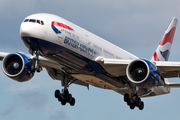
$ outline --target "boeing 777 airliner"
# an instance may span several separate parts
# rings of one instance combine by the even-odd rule
[[[100,88],[112,90],[121,94],[124,95],[124,100],[131,109],[137,107],[142,111],[144,107],[144,102],[140,99],[143,97],[147,97],[161,95],[170,93],[170,87],[180,87],[180,83],[169,83],[167,78],[178,77],[180,72],[180,62],[168,62],[170,51],[178,20],[174,17],[170,23],[157,48],[150,60],[140,58],[103,39],[93,34],[62,18],[55,15],[43,13],[35,14],[29,16],[24,19],[20,27],[20,31],[21,39],[29,50],[29,56],[21,52],[10,53],[0,52],[0,60],[2,60],[2,69],[5,75],[14,80],[21,82],[29,81],[33,76],[35,72],[41,72],[42,68],[46,69],[50,77],[55,80],[60,80],[63,87],[62,91],[56,89],[54,95],[63,106],[68,102],[71,106],[75,106],[75,98],[69,93],[68,88],[72,83],[88,87],[91,85]]]

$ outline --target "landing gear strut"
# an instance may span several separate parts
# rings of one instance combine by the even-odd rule
[[[34,64],[31,68],[31,69],[34,73],[35,71],[39,73],[40,72],[42,71],[42,67],[40,66],[38,62],[39,62],[39,55],[40,55],[38,51],[39,50],[32,51],[35,53],[36,56],[31,60],[34,60]]]
[[[136,93],[134,94],[133,92],[130,97],[129,94],[126,93],[124,96],[124,100],[127,104],[127,105],[131,107],[129,108],[133,110],[136,106],[137,107],[141,110],[145,109],[144,108],[144,102],[141,101],[141,100]]]
[[[59,90],[56,90],[54,94],[55,95],[55,99],[56,97],[60,103],[61,102],[62,105],[66,105],[66,103],[68,103],[72,106],[76,105],[75,104],[75,98],[73,97],[72,96],[69,92],[68,88],[69,86],[72,82],[69,82],[73,79],[71,77],[67,75],[63,72],[62,73],[62,86],[64,86],[64,90],[63,88],[61,93]]]

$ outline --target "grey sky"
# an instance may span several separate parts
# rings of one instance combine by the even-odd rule
[[[58,15],[82,27],[132,53],[137,56],[149,59],[159,43],[172,17],[176,17],[180,19],[180,0],[158,0],[132,0],[134,1],[126,0],[93,0],[89,1],[81,0],[72,0],[74,1],[66,0],[0,0],[0,38],[1,42],[0,47],[0,51],[11,52],[21,51],[27,53],[29,52],[21,40],[19,30],[20,25],[24,18],[31,14],[44,12]],[[123,119],[123,120],[130,119],[134,119],[135,115],[139,120],[144,119],[148,120],[157,119],[162,119],[166,120],[173,119],[180,119],[179,113],[180,89],[172,89],[171,94],[157,97],[148,98],[144,98],[145,106],[144,112],[136,109],[132,112],[123,100],[123,96],[112,91],[96,88],[91,86],[89,91],[84,87],[74,85],[70,86],[70,91],[76,99],[76,104],[73,108],[69,105],[63,106],[54,98],[54,91],[57,89],[61,89],[60,82],[52,80],[45,70],[41,73],[35,75],[32,80],[24,83],[19,83],[8,78],[0,71],[0,96],[1,100],[0,105],[0,119],[5,120],[15,119],[22,120],[26,119],[27,120],[37,119],[46,120],[75,120],[73,119],[84,120],[100,119],[107,120],[112,119],[116,120]],[[180,57],[179,53],[180,49],[180,23],[178,23],[173,45],[171,51],[170,60],[180,61]],[[180,82],[179,79],[168,79],[172,81]]]

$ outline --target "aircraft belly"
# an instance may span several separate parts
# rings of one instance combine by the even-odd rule
[[[108,89],[114,90],[117,89],[117,86],[115,86],[105,81],[104,81],[101,79],[91,75],[77,74],[72,74],[74,75],[70,75],[85,82],[91,85],[99,88]]]
[[[61,65],[64,66],[67,71],[68,72],[73,76],[78,79],[83,81],[94,86],[95,86],[106,89],[116,89],[124,86],[123,82],[117,77],[114,77],[111,75],[106,71],[104,69],[100,64],[87,58],[86,57],[79,54],[74,51],[73,51],[62,46],[45,40],[35,38],[25,37],[24,36],[23,40],[29,48],[31,48],[31,45],[36,46],[40,49],[43,54],[43,57],[53,60],[57,62]]]

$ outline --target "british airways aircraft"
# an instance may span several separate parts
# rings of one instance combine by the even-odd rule
[[[55,15],[43,13],[35,14],[29,16],[24,19],[20,27],[20,31],[21,39],[29,50],[29,55],[19,52],[12,53],[0,52],[0,60],[2,60],[2,69],[5,75],[14,80],[20,82],[24,82],[30,80],[36,72],[41,72],[43,67],[46,69],[50,77],[55,80],[60,80],[63,87],[62,91],[56,89],[54,95],[63,106],[68,102],[71,106],[75,106],[75,98],[69,93],[68,89],[71,84],[77,84],[89,88],[90,85],[100,88],[112,90],[119,93],[124,96],[124,100],[131,109],[137,107],[142,111],[144,107],[144,103],[140,98],[166,94],[170,93],[170,87],[180,87],[180,83],[170,83],[166,78],[178,77],[180,72],[180,62],[168,62],[170,51],[178,20],[174,17],[170,23],[157,48],[150,60],[140,58],[103,39],[93,34],[62,18]]]

